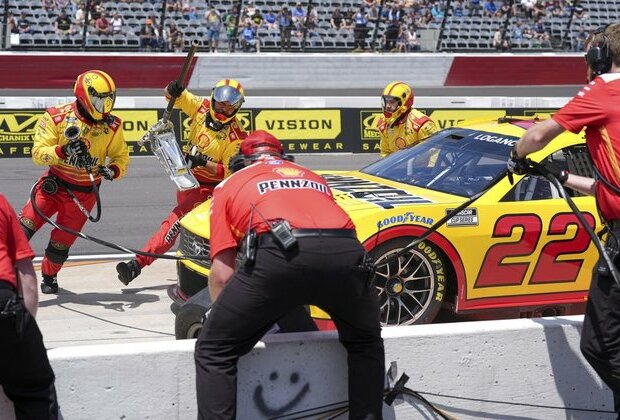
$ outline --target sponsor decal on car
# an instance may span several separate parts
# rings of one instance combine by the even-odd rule
[[[410,222],[428,225],[432,225],[434,222],[434,218],[430,217],[419,215],[412,212],[407,212],[400,215],[390,216],[378,221],[376,226],[380,229],[392,225],[397,224],[401,224],[410,223]]]
[[[478,212],[476,208],[467,208],[462,210],[456,215],[450,218],[446,223],[446,227],[463,226],[478,226],[479,222],[478,217]],[[446,215],[454,211],[454,209],[446,209]]]

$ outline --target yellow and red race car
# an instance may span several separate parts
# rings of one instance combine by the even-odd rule
[[[339,205],[348,213],[356,225],[358,237],[377,264],[376,289],[381,301],[381,325],[407,325],[433,322],[442,308],[457,314],[480,318],[548,316],[583,313],[592,270],[598,259],[597,250],[585,230],[555,187],[544,178],[533,176],[516,176],[513,185],[507,177],[493,184],[505,169],[510,150],[516,141],[536,120],[504,118],[498,120],[442,130],[420,144],[395,153],[358,171],[324,171],[320,174],[327,180]],[[177,320],[177,338],[193,337],[200,328],[199,321],[209,304],[208,293],[197,293],[206,286],[210,262],[182,261],[178,263],[178,285],[170,291]],[[579,175],[592,176],[592,167],[582,136],[566,132],[539,152],[530,156],[534,162],[550,161]],[[209,255],[208,201],[183,218],[178,255]],[[482,196],[450,219],[422,242],[396,258],[391,257],[461,204],[482,191]],[[593,198],[568,191],[590,226],[597,230],[601,225]],[[320,310],[311,308],[315,319],[329,319]]]

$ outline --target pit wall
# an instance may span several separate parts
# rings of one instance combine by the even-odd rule
[[[486,418],[575,419],[613,419],[612,395],[596,376],[580,354],[578,343],[583,317],[571,317],[471,322],[383,328],[387,367],[394,365],[393,379],[405,372],[410,378],[406,386],[420,393],[434,405],[460,419]],[[57,378],[56,386],[63,415],[67,419],[196,419],[194,356],[194,340],[160,342],[72,347],[51,349],[48,353]],[[238,414],[239,419],[293,418],[301,413],[318,415],[318,407],[334,407],[347,399],[346,382],[346,353],[339,343],[334,332],[269,335],[239,363]],[[384,418],[422,418],[427,409],[410,396],[392,406],[384,405]],[[12,419],[11,406],[0,392],[0,419]]]
[[[267,53],[263,54],[196,54],[188,74],[190,89],[210,89],[217,80],[234,76],[249,90],[292,88],[290,89],[341,89],[382,88],[392,80],[402,80],[419,87],[464,86],[536,86],[583,85],[585,67],[582,54],[445,54],[441,53],[397,54],[355,54]],[[100,69],[112,75],[118,87],[126,88],[160,88],[176,78],[185,58],[184,54],[86,53],[20,53],[6,52],[0,54],[0,89],[67,89],[72,87],[76,74],[91,69]]]
[[[269,131],[282,141],[287,153],[377,153],[379,148],[379,134],[376,121],[382,116],[377,97],[336,98],[332,97],[249,97],[244,106],[237,116],[243,128],[248,131],[260,129]],[[488,97],[418,97],[415,107],[430,116],[441,129],[463,124],[469,121],[495,119],[505,116],[535,116],[546,117],[567,102],[568,98]],[[5,97],[0,104],[0,158],[29,157],[37,124],[45,108],[73,101],[72,97],[35,97]],[[114,113],[122,119],[124,132],[132,156],[148,155],[152,153],[149,146],[138,146],[136,142],[141,139],[145,132],[162,116],[165,103],[162,97],[118,97]],[[181,145],[188,141],[190,118],[179,110],[174,110],[170,118]]]

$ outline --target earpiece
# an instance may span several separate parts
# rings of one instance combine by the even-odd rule
[[[607,25],[594,31],[593,35],[603,34],[603,41],[601,42],[593,43],[588,50],[585,56],[586,61],[588,65],[596,75],[600,75],[609,72],[612,64],[612,60],[608,45],[608,38],[604,35]]]

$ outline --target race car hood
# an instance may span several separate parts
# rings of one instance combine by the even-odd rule
[[[357,171],[319,171],[318,173],[327,181],[338,204],[349,214],[390,209],[402,206],[456,203],[460,203],[464,201],[463,197],[448,194],[396,182],[373,176]]]

